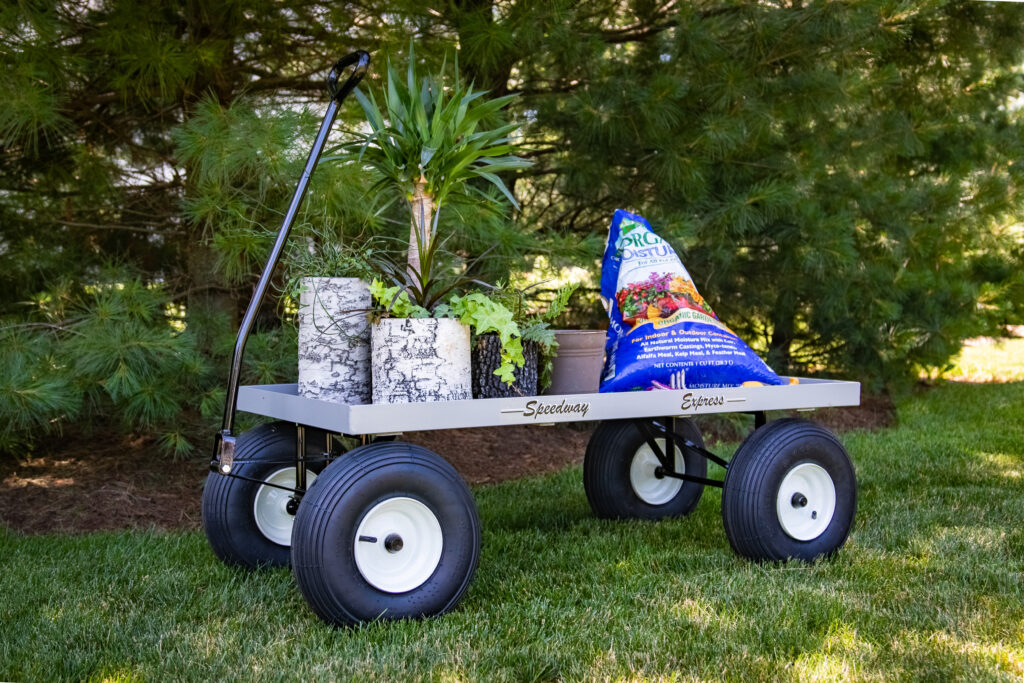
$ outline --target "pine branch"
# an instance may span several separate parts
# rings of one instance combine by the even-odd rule
[[[642,42],[669,29],[677,27],[680,23],[677,18],[667,19],[676,2],[670,2],[661,10],[654,13],[641,22],[623,28],[603,30],[595,34],[590,35],[599,37],[608,44],[619,44],[635,42]],[[741,5],[714,8],[702,11],[699,16],[703,19],[707,19],[742,10],[745,8]],[[653,19],[658,23],[650,23]]]
[[[124,231],[148,234],[156,234],[168,236],[175,236],[184,235],[185,233],[181,231],[175,230],[155,229],[156,225],[150,228],[133,226],[118,224],[100,224],[65,220],[64,219],[53,221],[60,225],[100,230],[109,230]],[[49,224],[49,221],[37,221],[41,224]]]
[[[518,89],[517,92],[525,98],[534,97],[543,97],[548,95],[569,93],[574,91],[584,85],[580,80],[574,79],[569,81],[562,80],[557,82],[557,85],[546,87],[532,87],[528,86]],[[542,82],[542,79],[536,79],[536,82]],[[557,81],[548,81],[554,83]]]
[[[626,29],[609,31],[601,31],[597,36],[601,38],[605,43],[612,44],[619,44],[644,41],[662,32],[678,25],[678,20],[669,20],[661,23],[643,27],[638,27],[631,30]]]

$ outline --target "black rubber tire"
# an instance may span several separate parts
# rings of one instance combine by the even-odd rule
[[[603,421],[594,431],[588,444],[584,461],[584,488],[594,514],[598,517],[616,519],[631,518],[655,520],[687,515],[695,509],[703,492],[704,484],[684,480],[678,493],[668,501],[652,505],[640,497],[631,484],[630,469],[634,458],[646,441],[639,428],[630,420]],[[703,448],[704,444],[700,432],[689,419],[675,419],[676,434]],[[683,452],[684,473],[700,477],[706,477],[707,465],[705,457]]]
[[[260,484],[212,472],[207,478],[202,497],[202,519],[203,527],[213,552],[225,564],[253,569],[288,566],[290,562],[290,547],[273,542],[261,532],[254,517],[253,506]],[[233,473],[263,481],[286,465],[281,462],[294,462],[296,445],[296,429],[293,423],[275,422],[257,427],[242,434],[237,438]],[[307,457],[319,457],[324,447],[324,432],[307,428]],[[322,462],[309,464],[307,468],[317,474],[325,467]]]
[[[454,608],[468,589],[480,557],[480,523],[473,497],[465,482],[450,464],[426,448],[402,442],[372,444],[351,450],[344,459],[328,468],[303,500],[297,514],[293,533],[292,568],[299,587],[313,611],[323,620],[334,625],[352,625],[379,619],[392,620],[440,615]],[[444,537],[440,559],[432,574],[419,586],[402,593],[385,592],[366,581],[355,560],[356,531],[365,515],[380,502],[399,497],[412,498],[427,506],[437,519]]]
[[[822,426],[804,419],[788,418],[771,422],[754,431],[740,446],[730,463],[723,488],[722,513],[725,531],[732,547],[737,554],[755,561],[784,561],[791,558],[808,561],[834,554],[845,542],[852,528],[857,502],[857,484],[854,468],[846,451],[834,434]],[[783,528],[776,507],[776,502],[783,479],[792,468],[803,463],[813,463],[827,471],[835,489],[835,509],[830,523],[816,538],[804,541],[790,537]]]

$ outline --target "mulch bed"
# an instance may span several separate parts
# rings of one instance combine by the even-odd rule
[[[107,530],[151,528],[170,530],[199,528],[201,491],[208,472],[205,456],[177,462],[160,455],[150,439],[127,439],[107,433],[78,434],[67,432],[20,461],[10,458],[0,458],[0,525],[22,533],[83,533]],[[402,438],[444,455],[470,484],[488,484],[554,471],[581,462],[592,426],[566,424],[547,427],[497,427],[408,433]],[[894,422],[895,410],[888,398],[866,398],[861,407],[821,410],[806,415],[836,431],[884,428]],[[700,425],[707,441],[742,438],[738,425],[723,419],[701,418]]]

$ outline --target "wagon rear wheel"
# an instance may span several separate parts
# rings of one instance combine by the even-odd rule
[[[854,469],[847,452],[832,433],[820,425],[801,419],[784,419],[772,422],[758,429],[741,445],[729,465],[723,488],[722,513],[726,533],[734,550],[740,555],[755,560],[780,561],[790,559],[811,560],[835,553],[845,542],[851,530],[856,510],[857,488]]]
[[[456,471],[439,456],[419,446],[396,442],[371,444],[352,450],[345,459],[326,470],[304,499],[296,517],[292,549],[292,567],[299,587],[313,611],[327,622],[340,626],[378,619],[400,619],[439,615],[454,608],[468,589],[480,556],[480,524],[471,492]]]
[[[703,484],[665,476],[660,462],[643,433],[632,420],[603,421],[595,430],[589,442],[584,461],[584,488],[594,513],[601,518],[625,518],[658,519],[689,514],[696,506],[703,492]],[[675,473],[706,477],[707,462],[702,456],[676,448],[673,461]],[[688,419],[676,419],[675,430],[678,437],[703,448],[704,444],[699,431]],[[670,453],[670,445],[665,436],[654,438],[664,455]],[[664,430],[659,421],[652,424],[653,431]]]

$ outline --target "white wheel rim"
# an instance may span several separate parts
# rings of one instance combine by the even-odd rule
[[[825,469],[815,463],[802,463],[791,468],[784,477],[778,490],[776,508],[779,521],[785,533],[795,540],[802,541],[811,541],[820,536],[828,527],[834,515],[836,504],[836,494],[833,480]]]
[[[673,499],[682,488],[684,482],[679,479],[668,477],[657,477],[655,473],[661,463],[649,445],[645,443],[636,451],[630,466],[630,483],[634,492],[640,500],[651,505],[662,505]],[[675,453],[675,471],[680,474],[685,473],[685,464],[681,452],[677,449]],[[667,452],[667,439],[658,439],[657,442],[663,453]]]
[[[253,506],[253,514],[258,530],[271,542],[283,546],[290,547],[292,530],[294,523],[294,515],[289,513],[287,508],[293,492],[272,486],[261,485],[255,495]],[[296,468],[286,467],[276,471],[263,480],[268,483],[293,489],[295,485]],[[317,475],[307,469],[307,489],[315,480]]]
[[[369,584],[382,591],[390,593],[403,593],[419,587],[429,579],[439,564],[443,546],[443,535],[439,521],[429,507],[417,500],[406,497],[394,497],[377,504],[367,512],[359,524],[354,541],[354,557],[359,572]]]

